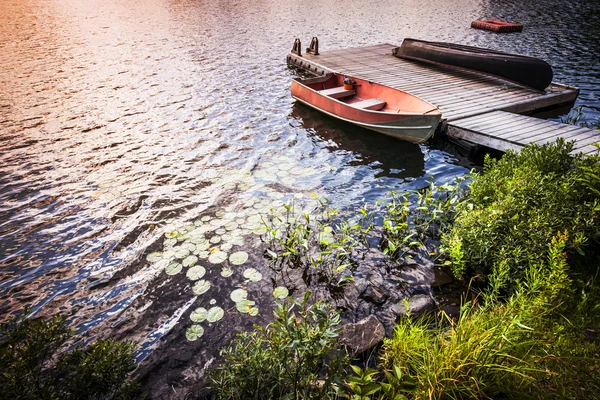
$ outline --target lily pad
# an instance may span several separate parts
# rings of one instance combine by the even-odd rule
[[[224,267],[221,272],[221,276],[226,277],[228,277],[232,276],[233,272],[233,270],[232,269],[228,267]]]
[[[211,287],[211,283],[206,280],[198,280],[194,286],[193,287],[193,292],[198,295],[199,295],[206,293]]]
[[[177,244],[177,239],[173,238],[169,239],[165,239],[164,243],[164,247],[172,247]]]
[[[213,264],[219,264],[223,262],[227,259],[227,253],[222,251],[217,251],[209,255],[208,261]]]
[[[206,222],[211,220],[213,218],[207,215],[204,216],[203,216],[199,219],[203,222]]]
[[[175,250],[175,258],[182,259],[186,257],[190,254],[190,250],[182,246],[178,246],[173,248],[174,252]]]
[[[221,219],[214,219],[210,221],[210,224],[215,228],[223,226],[225,223],[225,221]]]
[[[224,226],[227,231],[231,231],[235,230],[238,226],[238,223],[234,221],[229,221],[231,222],[227,222]]]
[[[239,251],[239,252],[232,253],[229,258],[229,261],[234,265],[241,265],[245,263],[248,259],[248,253],[247,253],[243,251]]]
[[[220,246],[220,248],[221,250],[226,252],[230,250],[234,246],[230,243],[225,243]]]
[[[247,218],[247,222],[252,224],[256,223],[260,223],[262,218],[261,215],[257,214],[253,214],[255,215],[252,215]]]
[[[259,309],[256,307],[252,307],[248,309],[248,313],[250,316],[254,316],[258,315]]]
[[[218,211],[214,214],[218,217],[223,217],[225,214],[225,212],[221,210]]]
[[[205,275],[206,271],[206,269],[202,266],[198,265],[191,268],[187,271],[186,275],[190,280],[195,281],[200,279]]]
[[[183,268],[181,264],[176,262],[173,262],[166,267],[165,272],[169,275],[175,275],[181,272],[182,268]]]
[[[202,259],[207,259],[209,257],[210,253],[209,251],[205,250],[198,252],[197,256]]]
[[[210,246],[211,244],[208,240],[204,240],[203,242],[197,244],[196,246],[196,250],[201,251],[207,250]]]
[[[194,322],[203,322],[207,317],[207,311],[204,307],[200,307],[196,309],[190,314],[190,319]]]
[[[189,267],[195,265],[199,258],[193,255],[191,255],[182,260],[182,265],[185,267]]]
[[[196,246],[195,244],[190,242],[191,241],[185,241],[181,246],[182,248],[186,248],[187,249],[191,252],[195,251],[196,250]]]
[[[218,235],[222,235],[226,233],[227,232],[225,228],[220,228],[215,231],[215,233]]]
[[[163,258],[163,253],[161,252],[152,252],[147,255],[146,260],[151,263],[157,262]]]
[[[209,323],[212,323],[218,321],[223,318],[224,314],[224,310],[220,307],[216,306],[218,307],[213,307],[209,309],[207,314],[207,318],[206,318]]]
[[[273,292],[273,296],[278,299],[282,299],[286,298],[289,294],[289,292],[287,288],[283,286],[279,286],[275,288]]]
[[[203,336],[204,332],[204,330],[202,326],[197,324],[195,324],[191,326],[186,330],[186,338],[190,341],[194,341]]]
[[[215,244],[219,243],[220,241],[221,243],[221,237],[218,235],[214,235],[212,238],[211,236],[210,243]]]
[[[255,301],[245,299],[238,302],[236,302],[236,309],[240,312],[244,313],[248,313],[251,308],[256,304]]]
[[[253,268],[249,268],[244,271],[243,276],[253,282],[257,282],[261,280],[262,280],[262,274],[255,269]]]
[[[241,289],[234,289],[230,295],[231,300],[232,300],[236,303],[240,302],[241,301],[246,300],[248,295],[246,290],[239,288]]]

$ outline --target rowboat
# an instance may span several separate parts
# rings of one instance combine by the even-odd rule
[[[434,133],[441,119],[441,114],[438,108],[419,98],[403,91],[357,78],[346,77],[342,75],[332,73],[322,77],[305,79],[299,78],[292,79],[291,93],[294,98],[303,103],[337,119],[351,123],[361,127],[413,143],[421,143],[427,141]]]
[[[403,40],[401,47],[393,49],[393,55],[400,58],[444,65],[449,65],[482,72],[501,77],[520,84],[542,91],[551,83],[553,76],[552,67],[546,62],[538,58],[515,54],[501,52],[489,49],[443,42],[430,42],[408,38]]]

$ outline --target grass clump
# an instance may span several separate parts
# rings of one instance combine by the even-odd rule
[[[600,293],[597,287],[574,282],[570,278],[564,250],[568,238],[562,234],[553,240],[548,251],[548,258],[531,265],[511,296],[500,302],[497,296],[509,273],[508,267],[499,267],[490,278],[492,284],[481,297],[463,305],[458,320],[401,320],[397,326],[393,338],[386,340],[381,355],[382,368],[398,368],[417,382],[417,389],[414,394],[414,399],[547,398],[591,398],[600,388],[600,383],[596,378],[600,365],[600,347],[585,337],[584,332],[597,332],[600,320],[600,309],[596,302]]]
[[[342,379],[344,369],[348,363],[347,354],[339,348],[339,332],[337,328],[340,322],[339,314],[330,307],[322,303],[308,304],[310,292],[307,292],[302,302],[292,300],[279,304],[275,312],[275,320],[265,328],[256,325],[253,332],[240,334],[232,343],[221,351],[224,362],[220,367],[212,371],[210,376],[214,390],[217,399],[321,399],[333,396]]]
[[[39,400],[44,399],[131,399],[138,398],[139,384],[128,379],[128,375],[135,367],[135,360],[133,356],[135,345],[131,342],[120,343],[110,339],[96,341],[86,348],[76,347],[67,351],[63,351],[67,342],[73,335],[73,331],[67,327],[63,316],[55,316],[49,320],[24,318],[11,320],[0,327],[0,398],[7,399]]]

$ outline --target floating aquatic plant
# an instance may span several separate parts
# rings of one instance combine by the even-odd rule
[[[198,295],[204,294],[205,293],[210,289],[211,285],[207,280],[198,280],[193,287],[193,292]]]
[[[175,258],[182,259],[183,259],[189,255],[190,254],[190,250],[188,248],[182,246],[178,246],[173,248],[174,252],[175,250]]]
[[[253,282],[257,282],[261,280],[262,280],[262,275],[260,272],[253,268],[249,268],[244,271],[243,276]]]
[[[183,268],[181,264],[177,262],[172,262],[165,268],[165,272],[169,275],[175,275],[181,272],[182,268]]]
[[[224,314],[224,310],[220,307],[216,306],[218,307],[213,307],[208,310],[206,320],[210,323],[212,323],[218,321],[223,318]]]
[[[289,292],[287,288],[283,286],[279,286],[275,288],[273,292],[273,296],[278,299],[282,299],[286,298],[289,294]]]
[[[239,251],[239,252],[232,253],[229,258],[229,261],[234,265],[241,265],[245,263],[248,259],[248,253],[247,253],[243,251]]]
[[[200,279],[205,275],[206,271],[206,269],[202,266],[197,265],[191,268],[187,271],[186,275],[190,280],[195,281]]]
[[[200,323],[207,319],[207,313],[208,313],[206,309],[202,307],[199,307],[194,310],[190,315],[190,319],[194,322]]]
[[[256,307],[252,307],[248,309],[248,313],[250,316],[254,316],[258,315],[259,311],[260,310]]]
[[[210,254],[210,255],[208,259],[209,262],[213,264],[219,264],[223,262],[227,259],[227,254],[228,253],[218,250]]]
[[[186,338],[190,341],[194,341],[203,336],[204,332],[204,330],[202,326],[197,324],[195,324],[191,326],[186,330]]]
[[[241,301],[246,300],[248,295],[246,290],[240,288],[232,291],[230,295],[231,300],[237,303]]]
[[[232,269],[228,267],[224,267],[221,272],[221,276],[225,277],[229,277],[233,274],[233,270]]]
[[[199,258],[193,255],[190,255],[183,259],[182,264],[185,267],[189,267],[195,265]]]
[[[236,309],[240,312],[244,313],[248,313],[252,307],[256,304],[255,301],[245,299],[238,302],[236,302]]]
[[[157,262],[163,258],[163,253],[161,252],[152,252],[147,255],[146,260],[151,263]]]

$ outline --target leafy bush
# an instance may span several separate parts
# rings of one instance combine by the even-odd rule
[[[600,176],[600,161],[599,157],[571,156],[572,144],[560,141],[542,146],[527,146],[519,153],[509,151],[499,161],[486,156],[483,174],[475,176],[470,186],[469,200],[464,204],[454,223],[451,233],[444,235],[443,244],[456,261],[452,264],[455,275],[461,277],[479,274],[489,275],[502,261],[510,267],[511,273],[507,279],[512,282],[523,278],[528,266],[537,261],[546,251],[548,243],[558,232],[567,230],[570,236],[565,248],[571,253],[576,250],[582,253],[589,240],[596,241],[600,233],[600,218],[599,198],[600,180],[594,180],[593,176]]]
[[[111,339],[96,341],[85,349],[77,347],[69,351],[61,352],[67,341],[72,337],[73,333],[65,324],[65,319],[58,315],[49,320],[23,318],[19,320],[13,319],[1,326],[0,353],[0,399],[85,399],[102,398],[125,399],[136,398],[140,387],[128,379],[128,375],[135,367],[133,352],[136,346],[131,342],[119,343]]]
[[[323,399],[333,394],[341,381],[344,367],[349,363],[346,353],[339,349],[337,326],[340,322],[339,314],[323,303],[308,304],[309,291],[301,302],[291,301],[279,304],[275,312],[275,321],[266,327],[255,326],[255,331],[241,334],[227,347],[220,352],[225,361],[220,367],[210,372],[210,376],[216,397],[220,399]]]

